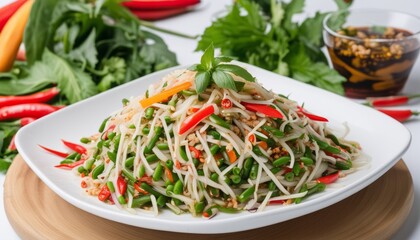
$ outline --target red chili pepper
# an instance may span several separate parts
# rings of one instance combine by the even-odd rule
[[[98,198],[100,201],[104,201],[108,199],[111,195],[111,193],[107,185],[105,184],[101,189],[98,195]]]
[[[54,87],[43,91],[28,95],[20,96],[0,96],[0,107],[10,106],[14,105],[30,103],[43,103],[47,102],[57,96],[59,92],[59,88]]]
[[[408,109],[400,110],[389,109],[375,108],[379,111],[395,119],[400,122],[404,122],[413,116],[417,116],[420,115],[420,112],[416,111],[413,111]]]
[[[127,182],[122,176],[118,176],[117,182],[119,193],[123,196],[127,189]]]
[[[135,189],[140,193],[145,195],[149,194],[149,193],[140,187],[139,184],[135,183],[134,186]]]
[[[73,163],[67,163],[56,165],[55,167],[59,168],[68,169],[72,169],[78,166],[79,166],[85,162],[86,160],[87,159],[84,158],[80,159],[80,160]]]
[[[328,122],[328,119],[324,118],[324,117],[313,114],[306,112],[303,108],[299,106],[298,109],[298,111],[310,119],[316,121],[324,122]]]
[[[62,152],[55,150],[51,149],[41,145],[37,145],[42,148],[48,152],[49,152],[60,157],[65,158],[70,154]]]
[[[222,98],[221,105],[224,109],[228,109],[232,107],[233,105],[231,100],[226,98],[224,98],[223,100]]]
[[[270,199],[269,204],[283,204],[287,201],[283,200],[271,200]]]
[[[17,0],[5,6],[0,9],[0,32],[1,32],[7,22],[10,18],[26,1],[27,0]]]
[[[321,177],[316,180],[319,183],[329,184],[333,183],[338,180],[340,171],[336,171],[338,172],[335,172],[326,176]]]
[[[148,183],[146,184],[151,185],[153,184],[153,182],[152,177],[145,175],[143,176],[139,179],[140,184],[142,182]]]
[[[150,20],[150,21],[163,19],[171,17],[186,12],[190,10],[190,8],[183,7],[183,8],[160,9],[161,10],[149,10],[131,9],[130,11],[136,16],[140,19],[145,20]]]
[[[131,9],[161,9],[186,7],[194,5],[200,3],[200,0],[133,0],[129,1],[126,1],[122,3],[125,6]]]
[[[36,120],[36,118],[26,117],[21,119],[20,118],[20,123],[21,127],[28,125],[30,123],[31,123]]]
[[[56,107],[49,105],[41,103],[29,103],[27,104],[22,104],[10,106],[7,106],[0,108],[0,121],[12,119],[14,119],[26,117],[39,118],[49,114],[56,111]]]
[[[114,130],[116,126],[113,124],[114,125],[110,125],[106,131],[105,129],[105,132],[103,136],[103,140],[107,140],[108,138],[108,134]]]
[[[88,150],[84,147],[78,144],[73,143],[63,140],[62,141],[64,144],[66,146],[72,150],[80,154],[85,154],[87,151]]]
[[[415,94],[417,95],[411,95],[407,96],[401,95],[403,96],[398,96],[378,97],[371,97],[366,99],[366,104],[370,106],[377,107],[394,106],[407,104],[409,101],[410,100],[416,98],[420,98],[420,94]]]
[[[180,131],[179,129],[179,134],[183,134],[184,133],[190,129],[195,127],[197,125],[203,120],[209,116],[214,113],[215,110],[213,105],[210,105],[202,109],[190,116],[185,120],[181,124]]]
[[[267,117],[276,118],[283,118],[283,117],[282,113],[268,105],[260,104],[249,103],[245,102],[241,102],[242,105],[245,106],[246,109],[250,111],[255,112],[261,113],[267,116]]]
[[[200,151],[196,148],[193,146],[189,146],[189,149],[192,153],[193,151],[194,156],[193,157],[198,159],[198,157],[199,159],[201,155],[201,151]]]

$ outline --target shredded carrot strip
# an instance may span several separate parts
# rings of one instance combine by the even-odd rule
[[[174,183],[173,175],[170,169],[169,168],[165,168],[165,173],[168,179],[171,183]]]
[[[234,150],[231,150],[227,152],[227,154],[229,158],[230,163],[234,163],[237,159],[237,158],[236,154]]]
[[[264,141],[262,141],[258,143],[259,146],[265,150],[269,149],[268,148],[268,146],[266,142]]]
[[[162,92],[148,98],[141,100],[140,103],[143,108],[146,108],[155,103],[161,102],[165,100],[183,90],[185,90],[191,87],[193,83],[189,82],[185,82],[171,88],[163,91]]]

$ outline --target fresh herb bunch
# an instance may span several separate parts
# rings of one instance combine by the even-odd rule
[[[322,23],[324,18],[328,13],[317,12],[313,17],[307,18],[300,24],[292,21],[293,17],[303,11],[305,0],[293,0],[288,3],[277,0],[252,1],[248,0],[237,0],[231,7],[227,15],[216,20],[204,32],[199,42],[196,50],[204,50],[212,41],[216,48],[220,48],[222,55],[233,56],[238,60],[252,64],[266,69],[339,94],[345,93],[341,83],[347,80],[329,67],[325,56],[321,49],[324,45],[322,38]],[[340,11],[347,8],[351,5],[343,0],[335,0]],[[337,25],[342,24],[344,19],[337,19]]]
[[[212,42],[205,51],[201,58],[200,64],[196,64],[190,67],[189,69],[197,72],[195,76],[196,91],[200,94],[205,91],[207,87],[213,83],[217,85],[222,88],[233,89],[231,90],[239,91],[243,88],[244,84],[243,82],[237,81],[234,80],[230,73],[243,78],[244,80],[254,82],[255,78],[245,69],[237,65],[228,64],[225,62],[229,62],[233,60],[232,58],[223,56],[219,57],[214,57],[214,47]]]
[[[25,31],[24,40],[27,58],[27,64],[16,65],[12,71],[0,75],[0,95],[21,95],[39,91],[51,85],[57,85],[60,90],[62,103],[73,103],[94,95],[99,92],[124,83],[155,71],[176,65],[177,63],[175,54],[170,51],[162,39],[156,35],[142,29],[140,21],[116,0],[42,0],[34,3]]]

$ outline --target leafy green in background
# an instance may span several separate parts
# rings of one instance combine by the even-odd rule
[[[328,13],[321,13],[317,12],[315,16],[306,19],[300,24],[293,21],[295,15],[303,12],[305,0],[293,0],[288,3],[274,0],[237,0],[231,7],[227,15],[216,20],[204,32],[199,42],[196,50],[204,50],[212,43],[221,50],[222,55],[232,56],[240,60],[266,69],[325,89],[340,94],[344,93],[342,82],[347,80],[329,67],[325,56],[321,50],[323,46],[322,33],[322,21]],[[340,11],[350,6],[343,0],[335,0]]]
[[[73,103],[94,95],[98,93],[158,70],[177,65],[176,57],[174,53],[170,51],[164,41],[158,36],[141,28],[140,21],[116,0],[42,0],[34,3],[25,31],[24,40],[27,58],[27,63],[14,67],[14,71],[18,71],[19,75],[13,72],[0,74],[0,95],[21,95],[39,91],[51,85],[57,85],[60,90],[62,103]]]

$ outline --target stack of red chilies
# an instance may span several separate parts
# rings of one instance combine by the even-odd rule
[[[123,2],[123,5],[130,9],[131,12],[139,18],[145,20],[157,20],[166,18],[180,14],[186,12],[190,10],[198,4],[200,3],[200,0],[132,0]]]
[[[39,118],[56,111],[62,108],[64,106],[53,106],[46,103],[50,101],[56,97],[59,93],[58,88],[52,86],[52,88],[36,93],[28,95],[22,96],[0,96],[0,122],[5,122],[14,123],[9,121],[14,121],[20,128],[30,123]],[[8,150],[12,151],[16,150],[13,138],[9,145]]]
[[[416,98],[420,98],[420,93],[415,95],[405,95],[395,96],[381,97],[377,97],[367,98],[366,104],[373,107],[379,111],[401,122],[404,122],[410,119],[411,117],[420,115],[420,111],[414,111],[410,109],[389,109],[384,107],[397,106],[404,105],[409,103],[409,101]]]

